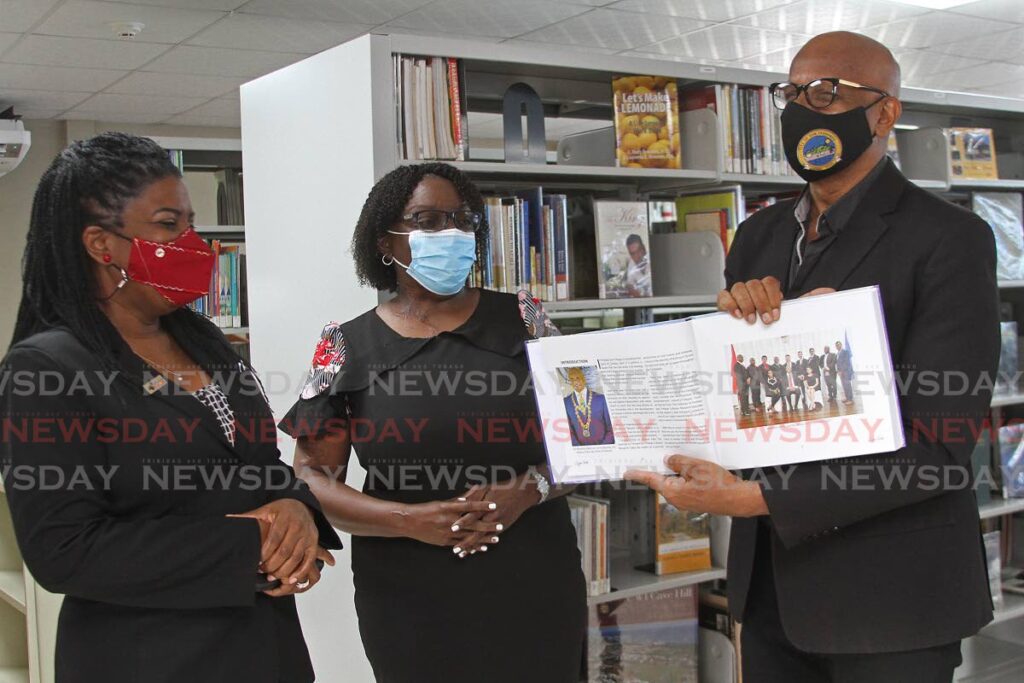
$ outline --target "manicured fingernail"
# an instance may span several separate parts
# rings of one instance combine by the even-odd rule
[[[298,582],[298,578],[296,577],[291,577],[288,582],[290,584],[295,584]]]
[[[496,531],[502,531],[504,528],[503,524],[499,523],[497,524],[496,525]]]
[[[751,324],[753,324],[756,320],[756,315],[752,313],[746,317],[746,321]]]
[[[457,532],[459,530],[460,526],[457,524],[453,524],[451,527],[451,531],[453,532]]]
[[[461,547],[456,546],[456,547],[453,548],[453,553],[457,555],[461,553],[462,551]]]
[[[488,508],[491,510],[495,510],[498,508],[497,507],[496,503],[492,503],[494,502],[490,503],[489,502]]]
[[[774,308],[772,311],[772,315],[774,320],[777,321],[780,319],[781,312],[779,308]]]
[[[463,552],[459,554],[459,559],[464,558],[467,556],[467,552]]]
[[[491,542],[494,543],[498,543],[499,541],[499,537],[495,536],[492,536],[491,538]]]
[[[483,544],[480,548],[481,551],[483,552],[487,552],[488,550],[488,546],[484,545]]]
[[[277,580],[276,577],[270,574],[267,575],[267,580],[272,582],[276,580]]]
[[[766,312],[766,313],[762,314],[762,319],[766,324],[772,322],[772,316],[770,313]]]
[[[733,317],[737,318],[738,319],[742,317],[742,313],[739,309],[735,309],[732,313]]]
[[[470,553],[471,555],[476,553],[477,551],[474,549],[475,550],[471,550]]]
[[[457,498],[458,502],[466,502],[466,498],[462,497]]]

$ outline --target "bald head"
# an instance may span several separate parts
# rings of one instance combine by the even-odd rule
[[[860,34],[844,31],[822,33],[808,41],[795,56],[790,67],[789,78],[792,83],[805,83],[818,78],[837,77],[883,90],[898,98],[900,86],[900,68],[889,49],[879,42]]]

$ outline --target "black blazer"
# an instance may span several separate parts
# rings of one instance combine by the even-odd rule
[[[57,683],[304,682],[315,679],[292,597],[271,598],[255,591],[261,539],[256,520],[226,518],[283,497],[298,499],[314,510],[322,546],[339,549],[340,541],[309,490],[279,458],[273,417],[255,377],[240,366],[217,368],[197,340],[176,340],[208,372],[220,374],[239,426],[234,447],[227,441],[212,413],[192,396],[167,392],[147,393],[142,384],[155,375],[122,343],[117,351],[119,367],[115,375],[103,370],[98,359],[66,329],[52,329],[24,340],[9,349],[0,376],[0,410],[7,426],[1,443],[5,485],[18,543],[29,570],[45,589],[66,595],[59,619],[56,650]]]
[[[930,372],[952,371],[974,382],[985,373],[994,378],[1000,347],[994,240],[989,226],[979,217],[911,184],[889,160],[842,232],[809,272],[801,272],[790,290],[785,289],[797,225],[791,199],[759,211],[741,225],[726,262],[726,284],[769,276],[778,278],[788,299],[819,287],[845,289],[879,284],[890,347],[899,379],[916,378],[900,398],[908,445],[895,453],[796,466],[785,489],[779,477],[770,478],[771,489],[764,491],[772,527],[774,568],[781,621],[790,640],[801,649],[829,654],[899,651],[949,643],[977,632],[992,616],[976,498],[970,485],[952,490],[935,486],[935,474],[968,475],[976,431],[988,417],[991,388],[949,396],[931,390],[925,379]],[[741,621],[753,564],[757,519],[734,519],[728,568],[730,608]],[[821,486],[824,466],[836,475],[863,464],[873,490]],[[910,487],[885,486],[882,477],[894,468],[914,472]]]

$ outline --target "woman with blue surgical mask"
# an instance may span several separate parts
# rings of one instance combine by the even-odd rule
[[[334,525],[352,534],[352,565],[360,633],[377,681],[391,683],[523,683],[570,683],[578,680],[586,627],[585,583],[564,489],[551,483],[524,347],[529,338],[556,333],[537,301],[525,291],[512,295],[465,286],[488,241],[481,194],[462,172],[444,163],[402,166],[382,178],[370,192],[354,234],[352,250],[360,281],[395,296],[352,320],[324,325],[300,397],[279,426],[297,439],[295,462]],[[352,452],[368,473],[361,491],[345,484],[345,472]]]

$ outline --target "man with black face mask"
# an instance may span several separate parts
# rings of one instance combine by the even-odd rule
[[[889,345],[898,379],[907,446],[870,458],[823,461],[782,468],[760,477],[734,475],[710,463],[676,455],[667,463],[681,478],[639,473],[627,475],[660,491],[677,507],[733,516],[728,569],[729,607],[741,622],[744,677],[753,682],[948,683],[961,660],[960,642],[991,620],[992,612],[976,502],[968,479],[974,438],[948,436],[948,427],[983,429],[991,398],[989,389],[939,396],[927,385],[912,378],[949,374],[968,378],[972,387],[997,370],[999,339],[994,239],[988,225],[977,216],[913,185],[886,157],[887,137],[901,115],[899,69],[888,48],[853,32],[833,32],[814,37],[795,56],[786,82],[773,86],[773,96],[782,113],[782,130],[789,162],[808,183],[797,200],[783,201],[756,213],[741,225],[726,261],[726,289],[719,294],[719,308],[748,323],[778,321],[782,299],[873,285],[880,287]]]

